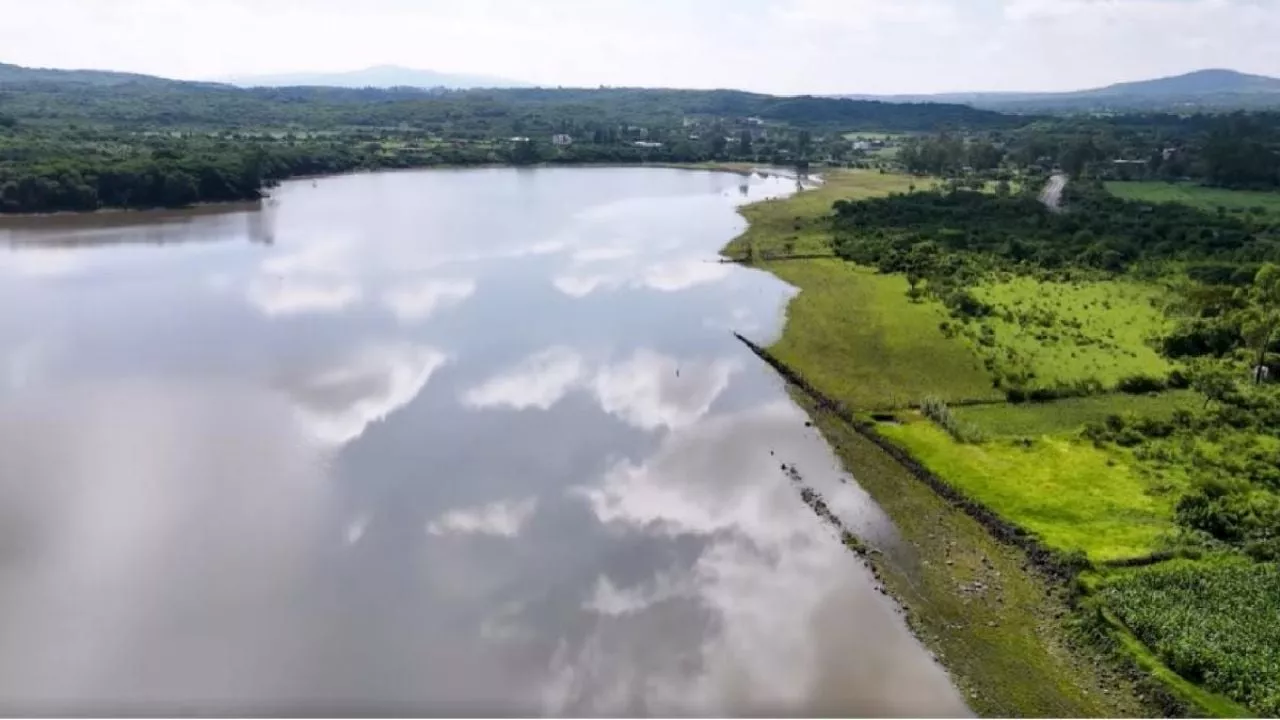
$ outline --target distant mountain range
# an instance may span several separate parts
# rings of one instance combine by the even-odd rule
[[[453,89],[531,87],[528,83],[490,76],[446,73],[391,65],[380,65],[359,70],[333,73],[298,73],[263,75],[249,75],[226,78],[223,82],[243,87],[267,87],[320,86],[350,88],[374,87],[379,88],[404,87]]]
[[[967,105],[978,109],[1017,113],[1052,113],[1215,110],[1230,109],[1280,109],[1280,79],[1223,69],[1207,69],[1176,76],[1115,84],[1099,88],[1067,92],[968,92],[925,95],[839,95],[830,97],[898,103],[938,103]],[[531,88],[527,83],[496,77],[447,73],[385,65],[350,72],[244,76],[217,82],[187,82],[140,74],[109,71],[32,68],[0,63],[0,86],[64,84],[103,87],[126,85],[204,87],[229,89],[233,86],[274,88],[301,86],[338,88],[353,92],[368,88]]]
[[[1248,74],[1226,69],[1206,69],[1175,76],[1115,84],[1099,88],[1065,92],[969,92],[922,95],[842,95],[838,97],[896,102],[927,102],[958,103],[991,110],[1021,112],[1102,112],[1112,111],[1245,108],[1255,109],[1280,107],[1280,79],[1267,76]]]
[[[99,86],[109,86],[130,83],[153,84],[167,84],[178,82],[154,76],[131,73],[97,70],[33,68],[10,64],[0,63],[0,84],[55,83],[64,83]]]

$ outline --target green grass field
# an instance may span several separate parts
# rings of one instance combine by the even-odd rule
[[[970,323],[965,334],[978,352],[1003,374],[1024,374],[1030,388],[1095,379],[1110,387],[1123,378],[1137,374],[1163,376],[1171,369],[1170,363],[1157,353],[1151,342],[1169,323],[1161,308],[1164,292],[1157,286],[1119,280],[1066,283],[1043,281],[1028,277],[1018,277],[973,288],[973,294],[996,309],[992,315],[976,323]],[[982,339],[983,327],[990,328],[989,340]]]
[[[1189,183],[1170,183],[1154,181],[1137,182],[1106,182],[1107,190],[1118,197],[1145,202],[1177,202],[1212,212],[1223,206],[1230,212],[1248,212],[1254,208],[1260,208],[1268,215],[1280,215],[1280,192],[1248,191],[1206,187]]]
[[[1132,468],[1130,459],[1121,452],[1096,448],[1090,443],[1074,438],[1042,436],[1027,444],[1000,438],[976,445],[961,445],[930,422],[922,419],[900,425],[882,425],[879,431],[903,447],[948,482],[1007,519],[1037,534],[1047,546],[1064,551],[1083,550],[1091,560],[1102,561],[1145,555],[1159,548],[1161,536],[1173,530],[1173,507],[1175,496]]]
[[[1111,394],[1079,398],[1070,398],[1048,403],[1005,404],[952,408],[953,414],[962,421],[972,424],[986,435],[993,437],[1031,437],[1077,431],[1090,422],[1101,422],[1111,414],[1132,414],[1137,416],[1169,419],[1178,408],[1195,412],[1203,407],[1203,397],[1190,390],[1174,390],[1152,395]]]
[[[831,215],[834,202],[840,199],[854,200],[882,196],[895,192],[907,192],[912,185],[923,188],[933,181],[903,175],[865,170],[832,169],[821,172],[822,184],[789,197],[762,201],[742,207],[741,214],[750,222],[747,231],[729,243],[722,252],[725,256],[742,258],[753,250],[758,258],[773,255],[808,254],[832,254],[828,230],[824,221]]]
[[[901,276],[881,274],[834,259],[769,262],[761,266],[802,290],[787,307],[787,322],[782,337],[771,349],[783,362],[796,369],[823,391],[859,410],[907,406],[929,395],[948,400],[1000,397],[976,355],[959,339],[946,339],[937,327],[947,317],[939,304],[913,303],[906,296],[907,283]]]

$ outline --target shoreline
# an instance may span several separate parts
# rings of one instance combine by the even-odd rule
[[[783,378],[793,399],[804,409],[853,478],[893,520],[905,542],[905,548],[858,552],[902,609],[910,628],[946,669],[972,709],[982,716],[1127,716],[1183,713],[1187,700],[1083,636],[1079,626],[1077,572],[1067,557],[1043,547],[1033,535],[969,498],[890,439],[877,433],[873,422],[836,401],[771,352],[738,335],[739,339]],[[803,192],[784,200],[749,204],[739,209],[749,227],[720,251],[723,258],[746,257],[745,264],[797,286],[800,292],[790,301],[777,345],[796,321],[791,310],[807,288],[782,269],[789,264],[756,259],[757,245],[786,240],[798,254],[811,251],[820,240],[807,236],[799,221],[805,209],[813,216],[826,212],[834,198],[841,197],[840,181],[859,179],[857,171],[841,174],[831,192]],[[866,196],[892,191],[879,188]]]
[[[105,206],[90,210],[58,210],[50,212],[0,212],[0,228],[4,227],[7,221],[41,221],[71,218],[97,218],[116,215],[185,216],[239,212],[256,210],[272,199],[272,191],[284,183],[371,174],[449,170],[569,168],[654,168],[728,173],[746,176],[757,174],[774,175],[790,179],[797,179],[802,176],[795,169],[754,163],[726,162],[680,163],[663,162],[647,163],[578,162],[568,163],[544,163],[517,165],[508,163],[440,164],[398,168],[359,169],[332,173],[309,174],[287,177],[263,188],[262,196],[256,199],[198,202],[187,206],[169,207],[163,206],[147,207]],[[819,174],[815,173],[811,177],[818,178]]]

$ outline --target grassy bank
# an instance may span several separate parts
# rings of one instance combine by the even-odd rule
[[[1063,621],[1069,612],[1066,590],[1029,569],[1024,552],[994,539],[983,526],[910,475],[902,465],[833,414],[820,410],[811,399],[798,392],[795,398],[805,408],[850,472],[893,520],[903,539],[901,546],[884,547],[874,561],[887,588],[904,605],[912,628],[948,669],[972,709],[984,716],[1132,716],[1150,713],[1130,680],[1094,662],[1088,653],[1080,653]]]
[[[926,180],[870,172],[836,172],[822,189],[744,208],[751,227],[724,252],[773,273],[802,290],[787,307],[787,326],[769,353],[819,395],[797,394],[848,468],[898,525],[905,542],[874,557],[890,589],[910,608],[913,626],[940,656],[982,715],[1143,715],[1185,707],[1196,713],[1232,714],[1244,708],[1219,693],[1245,698],[1239,688],[1215,685],[1187,672],[1156,638],[1161,629],[1130,633],[1127,617],[1095,589],[1122,572],[1138,577],[1144,570],[1114,570],[1110,567],[1172,556],[1178,499],[1191,491],[1192,479],[1172,447],[1135,447],[1142,434],[1168,431],[1206,409],[1205,398],[1194,391],[1168,388],[1165,377],[1177,367],[1157,352],[1155,339],[1166,330],[1164,288],[1132,280],[990,273],[965,287],[977,311],[965,314],[911,292],[904,274],[878,272],[835,258],[796,257],[833,253],[831,203],[904,192]],[[1036,551],[1058,558],[1051,567],[1090,568],[1098,584],[1061,582],[1075,570],[1043,577],[1033,568],[1026,543],[1002,544],[987,517],[1031,540]],[[874,443],[829,408],[830,401],[856,410],[877,438]],[[1242,663],[1249,668],[1265,666],[1265,656],[1251,656]],[[1024,403],[1040,387],[1051,402]],[[918,470],[940,479],[921,483]],[[1117,679],[1118,667],[1138,685]]]

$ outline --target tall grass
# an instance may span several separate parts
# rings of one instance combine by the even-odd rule
[[[920,409],[923,414],[943,429],[956,441],[965,444],[975,444],[983,442],[986,438],[984,433],[976,425],[961,420],[955,416],[944,401],[936,397],[931,396],[925,398],[921,403]]]

